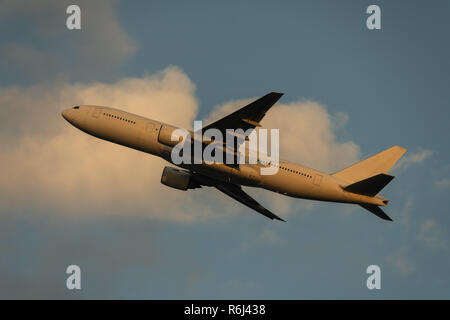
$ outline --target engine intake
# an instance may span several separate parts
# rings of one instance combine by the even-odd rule
[[[163,171],[161,179],[161,183],[167,186],[180,190],[184,190],[202,187],[198,183],[194,181],[194,180],[190,171],[179,169],[172,167],[165,167]]]

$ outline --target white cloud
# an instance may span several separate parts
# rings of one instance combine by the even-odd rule
[[[443,237],[443,233],[437,222],[433,219],[429,218],[431,219],[426,219],[421,222],[419,231],[418,235],[418,239],[428,246],[435,249],[446,249],[446,245]]]
[[[336,117],[331,117],[324,106],[316,102],[307,101],[284,104],[280,101],[269,111],[261,123],[264,128],[276,128],[280,129],[280,157],[307,166],[327,172],[333,172],[341,169],[359,160],[360,154],[359,147],[353,142],[339,142],[336,136],[336,129],[344,127],[349,118],[343,113],[339,113]],[[214,109],[204,122],[208,123],[232,112],[257,98],[252,99],[234,100],[218,106]],[[335,122],[331,122],[334,118]]]
[[[395,172],[400,172],[413,165],[418,165],[422,164],[425,160],[431,157],[433,153],[431,150],[423,149],[419,149],[417,152],[408,154],[402,158],[400,160],[395,166],[393,170],[397,171]]]
[[[387,258],[386,261],[392,265],[402,276],[408,276],[412,274],[415,270],[415,267],[405,254],[403,249],[399,250],[399,251],[392,255]]]
[[[349,116],[346,113],[342,112],[338,112],[331,118],[333,118],[332,120],[334,128],[338,130],[341,129],[345,128],[349,120]]]
[[[194,94],[195,86],[179,68],[169,67],[161,72],[141,78],[127,78],[110,84],[100,83],[88,83],[48,82],[26,87],[13,87],[0,89],[0,142],[2,149],[0,156],[0,166],[3,170],[0,186],[0,211],[4,214],[17,214],[33,207],[33,212],[53,212],[59,214],[74,214],[85,217],[100,213],[115,215],[139,215],[156,219],[183,221],[201,221],[207,218],[220,217],[250,210],[215,190],[207,188],[185,192],[174,190],[160,184],[160,177],[163,167],[168,164],[160,159],[88,136],[65,122],[60,113],[63,109],[80,104],[108,105],[183,127],[190,127],[197,114],[198,104]],[[341,167],[358,159],[358,148],[353,142],[341,143],[337,141],[329,115],[324,107],[312,102],[300,102],[275,107],[268,115],[264,123],[271,127],[281,128],[281,148],[288,159],[326,170]],[[292,211],[293,201],[297,201],[295,208],[302,211],[312,208],[310,202],[276,195],[266,191],[255,190],[257,200],[281,215]],[[266,196],[257,197],[264,192]]]
[[[450,188],[450,179],[448,178],[445,178],[438,180],[434,183],[435,187],[441,190],[445,190],[449,188]]]
[[[409,229],[411,225],[410,226],[412,211],[414,203],[413,198],[414,197],[409,196],[404,203],[402,208],[399,213],[398,218],[399,219],[394,219],[399,221],[399,223],[400,223]]]
[[[113,106],[142,115],[183,126],[190,126],[197,112],[197,102],[194,96],[195,87],[186,75],[177,68],[171,67],[153,76],[125,79],[113,84],[42,84],[25,88],[8,88],[0,90],[1,133],[0,140],[2,151],[0,155],[0,167],[4,170],[0,184],[1,212],[9,212],[18,208],[33,208],[39,211],[55,211],[59,214],[70,213],[89,215],[93,212],[130,215],[136,214],[165,219],[187,220],[209,215],[214,210],[204,201],[197,204],[194,198],[183,192],[178,192],[161,185],[159,181],[164,162],[152,156],[99,140],[85,134],[71,126],[61,117],[61,110],[77,104],[93,104]],[[198,196],[205,190],[194,193]],[[16,129],[11,123],[17,123]]]

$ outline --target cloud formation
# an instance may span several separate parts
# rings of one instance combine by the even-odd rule
[[[182,127],[190,128],[197,114],[198,105],[195,95],[195,85],[178,67],[169,67],[159,73],[138,78],[126,78],[111,84],[54,82],[37,84],[29,87],[13,87],[0,89],[0,141],[3,151],[0,156],[0,167],[4,169],[3,178],[0,182],[0,211],[4,214],[11,214],[21,209],[34,208],[41,212],[49,211],[61,214],[74,214],[87,216],[97,213],[116,215],[136,215],[165,220],[190,221],[222,216],[250,210],[216,191],[205,189],[185,192],[174,190],[160,184],[160,176],[163,168],[167,163],[155,157],[94,138],[74,128],[64,121],[60,114],[63,109],[80,104],[89,104],[111,106]],[[324,107],[314,102],[296,102],[288,105],[280,104],[271,111],[263,123],[267,126],[281,129],[281,152],[287,159],[328,171],[342,167],[358,159],[358,147],[352,142],[338,143],[330,116]],[[257,196],[263,193],[271,199],[269,207],[282,213],[290,211],[292,199],[257,190]],[[241,108],[246,101],[234,101],[216,108],[213,114],[223,112],[231,105]],[[222,210],[217,213],[217,203],[223,203]],[[267,199],[261,201],[264,205]]]
[[[424,220],[420,223],[420,227],[418,235],[418,239],[424,243],[428,246],[435,249],[447,249],[447,247],[443,235],[443,233],[437,222],[433,219],[429,218]]]
[[[448,178],[442,178],[444,179],[440,179],[435,182],[435,187],[441,190],[445,190],[449,188],[450,188],[450,179]]]
[[[412,274],[415,270],[415,268],[413,264],[405,253],[405,248],[400,248],[402,249],[397,250],[397,252],[389,256],[386,260],[389,263],[398,271],[400,275],[404,276],[408,276]]]
[[[67,0],[58,1],[46,0],[7,0],[2,2],[2,9],[0,13],[1,20],[4,24],[4,28],[8,28],[15,23],[20,23],[30,36],[18,43],[11,40],[0,45],[0,71],[22,79],[34,81],[44,79],[63,77],[71,79],[104,79],[112,75],[122,63],[136,51],[137,45],[120,24],[117,16],[116,1],[101,0],[95,1],[80,0],[76,3],[81,9],[81,30],[69,31],[66,27],[66,8],[73,3]]]
[[[395,166],[393,170],[397,171],[395,172],[400,172],[413,165],[419,165],[432,156],[433,152],[430,150],[420,148],[417,152],[413,153],[407,154],[403,157],[400,160]]]
[[[280,158],[298,163],[330,173],[341,169],[359,160],[360,156],[360,152],[359,147],[352,141],[343,142],[338,141],[337,135],[337,130],[342,129],[349,118],[342,112],[333,117],[328,113],[326,107],[316,102],[310,101],[299,101],[286,104],[279,102],[269,111],[261,123],[264,128],[275,128],[280,129]],[[216,107],[206,119],[203,123],[209,123],[232,112],[258,98],[234,100]]]
[[[0,184],[1,209],[4,213],[19,207],[30,207],[63,213],[89,214],[93,212],[104,212],[114,214],[139,214],[170,219],[189,219],[190,215],[184,210],[170,210],[174,203],[182,203],[189,208],[190,200],[183,194],[159,185],[160,174],[164,165],[164,161],[137,151],[126,151],[123,147],[95,139],[70,126],[61,116],[61,110],[79,104],[91,104],[112,106],[149,117],[183,126],[189,126],[197,112],[197,103],[194,96],[195,87],[185,74],[176,68],[170,67],[155,75],[138,79],[134,78],[124,79],[113,84],[61,84],[49,83],[23,88],[17,87],[0,89],[1,137],[2,152],[0,156],[0,166],[4,169],[3,178]],[[195,213],[198,217],[209,212],[203,208]]]

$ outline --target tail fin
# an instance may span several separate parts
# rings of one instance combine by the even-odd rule
[[[387,173],[394,165],[403,155],[406,151],[406,149],[398,146],[394,146],[377,154],[367,158],[353,165],[335,173],[332,175],[350,183],[360,181],[381,174]]]

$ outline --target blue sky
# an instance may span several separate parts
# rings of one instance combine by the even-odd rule
[[[65,9],[69,2],[57,1],[30,2],[10,1],[0,3],[0,108],[2,125],[0,140],[4,153],[0,161],[6,177],[0,187],[0,298],[182,298],[225,298],[312,299],[449,298],[449,197],[450,185],[449,118],[450,49],[446,16],[450,6],[446,1],[434,1],[432,6],[424,1],[285,1],[280,3],[261,1],[192,2],[160,1],[79,2],[82,12],[82,31],[65,30]],[[336,151],[310,158],[331,167],[338,166],[343,150],[338,142],[350,142],[357,147],[353,157],[363,157],[397,144],[409,149],[403,162],[394,170],[395,180],[382,193],[392,201],[386,211],[395,221],[387,223],[355,207],[285,198],[289,205],[281,215],[287,216],[287,223],[271,222],[210,190],[184,195],[159,185],[160,167],[148,176],[156,179],[143,183],[132,163],[124,174],[134,176],[125,186],[148,186],[148,199],[160,199],[162,205],[121,201],[118,210],[90,200],[74,189],[70,199],[56,189],[64,189],[64,181],[77,178],[74,172],[91,157],[103,163],[126,160],[127,149],[113,149],[116,158],[92,154],[96,147],[113,148],[105,142],[85,142],[85,153],[71,153],[70,167],[59,160],[70,146],[58,143],[49,150],[46,143],[61,130],[66,130],[74,143],[85,137],[66,126],[59,111],[89,97],[107,102],[108,93],[123,104],[149,104],[161,108],[123,79],[130,79],[178,94],[183,104],[166,106],[175,114],[182,113],[177,119],[205,118],[215,107],[237,99],[250,99],[274,90],[286,93],[281,101],[305,116],[302,102],[311,101],[320,106],[320,116],[329,116]],[[82,290],[75,292],[65,289],[65,267],[77,263],[82,269]],[[381,6],[382,30],[370,31],[365,27],[366,9],[371,3]],[[366,289],[366,268],[373,263],[381,266],[382,290]],[[94,201],[112,181],[92,178],[91,193]],[[156,168],[151,156],[138,155],[136,168]],[[22,143],[32,136],[42,137],[43,149]],[[292,145],[289,161],[309,159]],[[255,197],[269,206],[274,198],[261,191]],[[27,180],[20,172],[40,171],[46,171]],[[293,141],[316,140],[315,135],[294,137]],[[57,176],[49,188],[46,178]],[[171,218],[164,218],[166,206]],[[275,198],[278,205],[284,198]],[[184,221],[183,216],[195,217]]]

